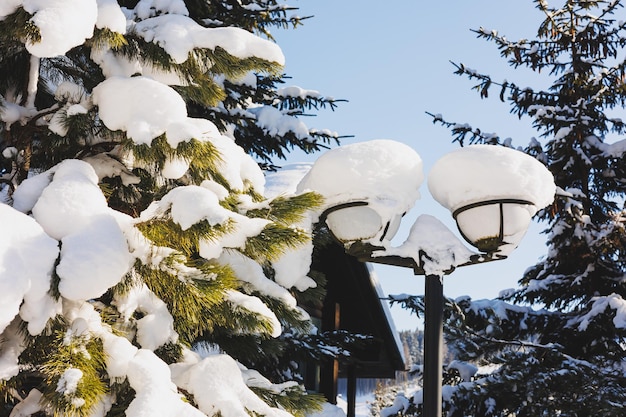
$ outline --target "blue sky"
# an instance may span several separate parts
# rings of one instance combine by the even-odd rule
[[[432,123],[426,112],[440,113],[450,121],[469,124],[486,132],[493,132],[504,138],[511,137],[515,146],[525,146],[536,133],[531,127],[529,119],[518,120],[497,97],[482,101],[472,89],[473,82],[453,74],[452,61],[491,75],[495,81],[507,80],[521,86],[542,84],[542,78],[528,71],[513,71],[500,56],[494,44],[477,38],[469,29],[495,29],[512,40],[534,37],[542,15],[531,0],[491,0],[424,2],[412,0],[392,0],[385,2],[366,0],[291,0],[288,4],[299,7],[298,16],[315,16],[295,30],[273,32],[286,57],[286,71],[294,85],[319,91],[322,95],[349,100],[335,111],[325,110],[307,121],[310,127],[333,129],[343,135],[355,135],[342,143],[385,138],[404,142],[416,150],[424,160],[425,174],[439,157],[456,147],[448,130]],[[538,232],[546,225],[533,225],[516,251],[506,260],[483,265],[460,268],[444,279],[444,293],[452,297],[468,295],[475,299],[496,297],[500,290],[513,287],[526,268],[534,264],[545,252],[545,237]],[[410,270],[395,267],[375,266],[385,294],[423,294],[423,277],[415,277]],[[434,215],[456,232],[456,227],[449,212],[431,200],[425,183],[421,188],[422,198],[405,218],[395,241],[401,243],[416,217],[423,213]],[[419,320],[404,310],[392,308],[397,329],[413,329],[419,325]],[[317,157],[293,153],[288,162],[313,161]]]

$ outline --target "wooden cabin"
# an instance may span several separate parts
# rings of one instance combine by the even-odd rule
[[[373,337],[373,342],[352,353],[349,363],[334,363],[314,364],[313,372],[308,372],[307,388],[323,393],[331,404],[336,404],[338,391],[338,378],[347,378],[347,417],[355,416],[356,382],[358,378],[395,378],[396,371],[402,371],[406,368],[401,344],[393,323],[388,305],[372,267],[346,254],[340,244],[334,243],[317,249],[313,268],[325,274],[327,281],[326,297],[317,309],[309,312],[322,331],[341,330]]]

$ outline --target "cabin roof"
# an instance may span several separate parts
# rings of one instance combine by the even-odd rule
[[[392,318],[388,304],[375,272],[371,265],[359,261],[346,253],[340,245],[332,243],[319,250],[316,269],[325,274],[327,280],[326,287],[327,292],[322,311],[322,330],[346,330],[347,332],[373,336],[374,342],[352,353],[357,378],[394,378],[396,370],[405,370],[406,366],[402,346]]]

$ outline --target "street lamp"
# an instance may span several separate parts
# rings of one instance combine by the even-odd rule
[[[348,145],[331,150],[318,159],[298,186],[299,190],[316,190],[326,197],[327,204],[318,221],[325,223],[332,234],[343,245],[346,252],[362,261],[411,268],[415,275],[425,275],[423,410],[425,417],[441,417],[442,407],[443,285],[443,277],[458,267],[505,259],[523,237],[534,213],[552,202],[556,189],[551,173],[536,159],[516,150],[499,146],[477,145],[457,149],[441,158],[432,168],[428,178],[429,190],[436,200],[451,211],[462,237],[479,251],[471,251],[444,225],[432,216],[420,215],[412,227],[407,239],[401,246],[393,247],[390,241],[400,225],[400,219],[419,196],[417,189],[422,182],[421,159],[410,147],[393,141],[379,140]]]

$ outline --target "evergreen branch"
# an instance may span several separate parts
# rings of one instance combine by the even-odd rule
[[[55,415],[86,417],[91,415],[94,406],[98,404],[103,395],[109,390],[101,376],[106,372],[105,355],[101,340],[84,335],[71,335],[71,330],[67,329],[63,331],[57,330],[54,337],[54,348],[47,353],[46,358],[40,369],[43,374],[45,386],[43,392],[44,401],[54,410]]]
[[[174,73],[183,81],[183,85],[174,87],[183,97],[203,105],[216,105],[226,97],[225,93],[212,77],[213,72],[208,72],[212,64],[210,54],[204,50],[198,49],[190,52],[187,60],[182,63],[176,63],[168,53],[158,44],[151,42],[147,42],[140,36],[131,32],[126,35],[124,44],[120,45],[114,52],[120,54],[130,61],[138,60],[144,64],[167,73]]]
[[[457,68],[455,75],[467,75],[470,79],[477,78],[481,82],[472,88],[480,92],[481,98],[487,98],[489,89],[494,85],[500,87],[500,100],[505,102],[505,94],[508,90],[509,95],[508,99],[513,103],[515,111],[520,118],[524,113],[534,116],[538,109],[559,109],[559,94],[542,91],[536,92],[529,88],[521,89],[514,84],[506,82],[501,83],[493,82],[489,76],[481,74],[460,64],[451,63]],[[590,96],[588,100],[562,109],[562,111],[567,111],[571,108],[584,108],[593,101],[602,101],[611,106],[619,104],[615,101],[616,95],[614,89],[623,89],[623,83],[615,81],[622,78],[621,74],[625,73],[626,61],[622,61],[617,65],[599,75],[601,80],[606,80],[605,84],[608,88],[599,88],[599,93]],[[434,118],[433,122],[441,122],[445,126],[453,129],[454,134],[457,135],[457,139],[461,144],[467,134],[472,133],[471,143],[477,142],[491,143],[491,137],[483,137],[479,129],[474,130],[468,125],[453,124],[440,121],[440,117],[427,113]],[[600,114],[595,117],[606,123],[610,123],[615,131],[620,132],[625,127],[621,120],[608,118],[606,114]],[[626,102],[626,91],[617,96],[620,104]],[[535,123],[539,123],[547,114],[542,112]],[[562,123],[562,115],[558,114],[559,119]],[[543,103],[540,107],[534,103]],[[572,122],[577,121],[572,118]]]
[[[274,39],[269,29],[271,26],[283,29],[296,28],[301,25],[303,21],[312,17],[308,16],[301,17],[296,15],[287,16],[287,12],[298,8],[284,4],[280,4],[275,0],[270,1],[251,1],[243,3],[234,1],[220,2],[212,2],[205,4],[196,1],[194,6],[188,5],[191,16],[200,24],[209,27],[222,27],[235,26],[243,28],[251,32],[258,33],[272,40]],[[206,19],[205,16],[211,16],[211,19]]]
[[[211,63],[210,70],[213,74],[222,74],[231,79],[238,79],[245,75],[252,70],[259,71],[274,75],[280,74],[282,70],[282,66],[275,62],[271,62],[261,58],[255,57],[243,58],[238,58],[230,54],[224,49],[216,46],[215,50],[207,49],[203,51],[208,61]]]
[[[245,248],[243,252],[245,255],[261,263],[265,261],[273,261],[277,259],[284,253],[287,248],[296,248],[300,245],[308,241],[310,237],[304,230],[283,226],[275,223],[271,223],[264,228],[259,235],[247,239]]]
[[[312,110],[319,110],[324,109],[327,107],[334,111],[337,107],[337,103],[348,102],[348,100],[322,97],[316,92],[311,92],[299,89],[297,89],[297,95],[290,95],[291,91],[288,87],[287,89],[281,89],[275,92],[266,100],[267,104],[274,104],[278,101],[277,109],[282,110],[287,110],[290,115],[307,115],[303,113],[303,109]]]
[[[560,9],[549,8],[548,3],[544,0],[535,0],[537,3],[537,8],[543,12],[546,16],[546,20],[541,24],[538,31],[538,35],[546,37],[556,38],[558,33],[562,36],[569,36],[569,33],[563,29],[561,25],[557,22],[557,18],[567,12],[566,8]]]
[[[135,269],[142,280],[155,295],[167,304],[170,313],[174,319],[174,328],[184,343],[190,345],[199,337],[211,330],[217,325],[223,325],[224,320],[218,316],[210,313],[223,304],[225,291],[235,285],[232,277],[221,275],[204,280],[194,279],[196,280],[185,279],[175,274],[175,269],[168,270],[151,268],[136,261]],[[168,262],[178,262],[170,257]],[[219,271],[224,272],[224,268]]]
[[[511,42],[505,37],[498,35],[497,31],[490,31],[481,27],[477,30],[471,30],[480,38],[490,41],[494,41],[500,51],[501,56],[505,58],[511,57],[508,62],[516,68],[521,65],[525,65],[538,72],[545,66],[555,66],[559,67],[562,65],[557,63],[552,59],[550,63],[541,61],[544,56],[541,52],[558,50],[559,44],[557,40],[553,41],[542,41],[522,39],[516,42]]]
[[[309,135],[305,136],[290,130],[280,134],[275,131],[264,128],[259,122],[257,117],[239,107],[230,107],[226,108],[213,108],[206,110],[211,113],[208,117],[215,120],[216,124],[220,130],[234,128],[235,142],[249,153],[252,154],[262,161],[271,162],[273,156],[284,160],[290,148],[296,147],[307,153],[312,153],[327,148],[323,143],[339,143],[339,139],[352,136],[345,135],[341,137],[334,132],[326,130],[309,129]],[[225,101],[224,106],[230,106]]]
[[[308,393],[299,386],[293,385],[282,388],[284,389],[277,393],[275,388],[268,388],[256,386],[251,386],[250,389],[266,403],[275,408],[285,410],[295,417],[302,417],[322,411],[322,405],[326,400],[322,394]]]
[[[225,234],[234,230],[234,223],[231,219],[222,224],[212,226],[207,220],[203,220],[184,230],[166,214],[164,218],[154,219],[139,223],[136,225],[143,235],[157,246],[162,247],[170,247],[180,252],[189,258],[197,256],[199,252],[199,244],[201,240],[216,241]]]
[[[81,86],[87,91],[91,91],[97,85],[105,78],[100,67],[89,57],[89,48],[85,46],[81,46],[73,49],[64,55],[46,59],[42,61],[42,74],[46,79],[54,84],[60,83],[64,81],[69,81]],[[53,93],[49,91],[52,100]],[[42,83],[41,87],[46,85]]]
[[[466,324],[464,319],[465,315],[461,307],[453,299],[447,299],[446,304],[446,310],[454,315],[458,315],[460,317],[452,323],[449,318],[444,322],[447,329],[454,329],[454,332],[449,334],[457,333],[461,335],[460,337],[469,340],[468,336],[473,336],[473,338],[494,344],[528,348],[545,349],[556,351],[564,346],[552,343],[548,344],[543,344],[522,340],[509,340],[487,336],[474,330],[473,328]],[[403,308],[412,310],[419,316],[425,312],[424,296],[394,296],[392,295],[387,298],[393,304],[401,304]],[[486,309],[480,309],[482,313]],[[484,350],[484,345],[480,345]],[[511,312],[517,311],[512,309]]]
[[[490,337],[479,333],[467,326],[462,329],[465,335],[473,336],[475,339],[479,339],[483,341],[491,344],[495,344],[505,346],[510,346],[528,348],[540,349],[544,349],[552,351],[556,351],[560,352],[564,356],[570,356],[558,350],[564,346],[552,343],[548,344],[540,344],[522,340],[508,340]],[[485,345],[479,345],[484,348]]]
[[[184,97],[204,106],[214,106],[227,97],[222,87],[218,85],[212,76],[224,76],[229,79],[238,79],[252,71],[258,71],[276,75],[280,73],[282,65],[256,57],[238,58],[230,54],[221,47],[217,47],[213,50],[197,48],[189,52],[187,59],[180,64],[175,62],[172,58],[162,47],[155,43],[146,41],[136,34],[131,33],[126,36],[128,43],[119,47],[119,53],[132,60],[139,59],[165,72],[175,72],[187,84],[176,88]]]
[[[239,193],[232,193],[227,196],[227,197],[220,201],[220,205],[230,211],[235,212],[239,212],[239,208],[241,204],[241,194]]]
[[[143,144],[137,145],[127,139],[122,144],[126,151],[130,151],[137,160],[144,163],[148,167],[152,167],[154,173],[161,171],[168,160],[173,159],[182,158],[189,161],[189,169],[187,174],[194,184],[199,184],[208,177],[212,178],[217,182],[229,189],[231,188],[220,172],[218,164],[223,160],[216,147],[209,141],[202,141],[195,138],[185,141],[180,142],[175,149],[168,145],[165,133],[153,140],[150,145]]]
[[[244,194],[248,196],[252,199],[253,202],[260,203],[266,200],[266,198],[255,190],[252,183],[248,180],[244,180]]]
[[[31,20],[33,16],[26,11],[23,7],[18,7],[14,13],[4,17],[0,23],[0,43],[13,42],[16,40],[21,40],[22,42],[37,43],[41,41],[41,31]]]
[[[332,111],[341,100],[323,98],[315,91],[292,87],[277,89],[277,84],[284,84],[284,76],[255,73],[256,82],[237,82],[227,79],[222,82],[227,95],[219,106],[204,107],[191,102],[190,116],[206,118],[213,121],[221,131],[232,129],[237,144],[262,161],[270,163],[273,156],[283,159],[290,148],[296,147],[307,153],[315,152],[325,148],[324,143],[337,143],[342,136],[327,129],[309,129],[309,135],[303,135],[302,129],[279,132],[274,129],[268,130],[258,119],[257,115],[249,109],[251,102],[277,109],[286,117],[306,116],[304,109],[321,109],[329,106]],[[276,168],[271,164],[263,164],[264,169]],[[299,105],[303,107],[284,108]]]
[[[500,144],[500,137],[494,133],[483,133],[479,128],[474,128],[468,124],[461,124],[445,121],[442,115],[425,112],[433,118],[433,124],[438,123],[445,127],[450,129],[454,137],[454,141],[459,143],[463,147],[466,139],[469,135],[469,143],[472,144],[476,143],[495,144]]]
[[[538,72],[545,67],[552,67],[551,73],[555,74],[564,70],[568,64],[557,61],[559,54],[564,54],[563,45],[572,43],[574,37],[582,51],[593,54],[603,54],[596,60],[602,60],[608,57],[617,57],[617,50],[609,40],[625,27],[623,23],[615,29],[596,31],[598,25],[604,27],[608,26],[608,22],[604,20],[605,16],[612,14],[619,5],[620,1],[614,0],[607,8],[603,9],[599,17],[584,15],[580,15],[574,10],[568,11],[575,16],[576,21],[582,20],[588,23],[584,24],[578,24],[578,29],[573,29],[569,16],[558,17],[567,13],[565,9],[548,9],[546,4],[539,3],[538,7],[545,13],[546,19],[542,24],[538,32],[540,40],[530,40],[523,39],[516,42],[510,42],[504,37],[498,35],[496,31],[488,31],[483,28],[473,31],[480,38],[495,41],[503,57],[513,56],[508,62],[515,67],[524,65]],[[583,8],[591,8],[590,4]],[[551,40],[541,40],[542,37]]]
[[[199,76],[194,79],[194,84],[186,86],[174,86],[173,88],[185,99],[191,102],[205,106],[214,106],[226,98],[226,94],[218,84],[214,82],[212,78],[205,75]]]
[[[557,93],[553,93],[542,91],[536,92],[528,87],[524,88],[520,88],[516,84],[505,81],[501,83],[493,81],[490,76],[482,74],[472,69],[468,68],[461,63],[457,64],[450,61],[455,68],[454,74],[459,75],[466,75],[470,79],[479,79],[479,83],[471,89],[477,90],[482,98],[488,98],[489,89],[494,85],[500,87],[499,97],[502,102],[506,101],[505,93],[509,93],[508,100],[512,101],[520,107],[527,103],[525,107],[529,107],[530,103],[535,103],[539,101],[546,103],[551,101],[555,106],[559,97]],[[521,116],[522,112],[518,110],[518,115]]]
[[[269,201],[267,208],[254,209],[246,212],[247,216],[255,218],[262,218],[284,225],[296,224],[303,220],[306,212],[320,207],[323,202],[323,197],[315,192],[309,192],[288,197],[279,196]]]
[[[310,352],[311,357],[316,360],[338,360],[345,363],[349,363],[352,359],[352,352],[358,349],[364,349],[377,342],[373,336],[351,332],[344,330],[336,330],[332,331],[326,331],[319,334],[309,334],[303,335],[298,339],[303,343],[312,346],[316,346],[316,351]]]
[[[231,301],[227,301],[221,305],[219,309],[214,310],[221,321],[219,329],[214,329],[213,333],[204,340],[211,340],[219,338],[221,346],[228,352],[227,343],[222,339],[223,333],[231,335],[253,335],[257,338],[270,338],[272,333],[275,329],[273,324],[269,317],[262,315],[255,311],[248,310],[246,307]],[[239,345],[234,348],[239,351],[245,350],[245,346]],[[248,346],[249,349],[256,350],[261,348],[258,344],[255,346]]]
[[[230,191],[231,187],[220,172],[220,165],[223,161],[223,157],[215,146],[209,141],[202,141],[193,139],[189,141],[183,141],[177,146],[176,153],[177,157],[182,157],[190,161],[189,166],[188,174],[194,184],[199,185],[202,181],[208,177],[213,179]]]
[[[289,328],[291,331],[303,333],[309,333],[312,329],[312,325],[309,318],[304,316],[299,308],[295,308],[286,304],[281,300],[255,292],[253,295],[257,297],[276,314],[285,328]]]
[[[89,43],[92,48],[97,49],[108,49],[117,50],[128,44],[128,42],[123,34],[111,31],[109,28],[97,28],[97,26],[94,30],[94,35],[91,39]]]

